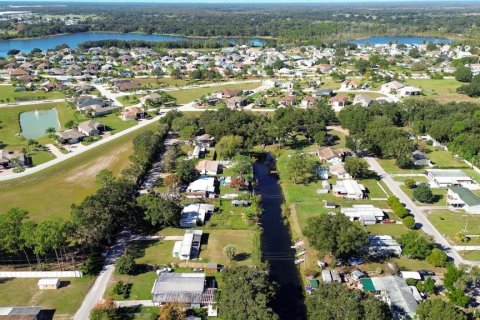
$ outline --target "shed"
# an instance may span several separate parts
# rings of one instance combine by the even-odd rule
[[[310,282],[309,281],[311,287],[314,288],[318,288],[319,286],[319,281],[316,279],[311,279]]]
[[[60,284],[60,279],[58,278],[43,278],[38,281],[37,285],[40,290],[55,290],[59,288]]]
[[[322,270],[322,279],[324,283],[331,283],[333,280],[331,274],[332,273],[328,270]]]

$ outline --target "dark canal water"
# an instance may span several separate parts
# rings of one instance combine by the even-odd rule
[[[264,210],[261,221],[264,230],[262,241],[262,250],[264,260],[268,261],[271,268],[271,278],[280,286],[273,307],[282,320],[301,320],[306,319],[306,313],[304,303],[301,280],[294,262],[295,258],[295,251],[290,248],[292,244],[292,240],[286,226],[283,224],[281,207],[284,200],[281,188],[278,181],[274,176],[270,175],[268,166],[263,162],[256,162],[254,165],[255,174],[258,181],[254,191],[262,196],[262,205]]]

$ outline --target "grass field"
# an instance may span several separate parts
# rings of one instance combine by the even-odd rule
[[[474,251],[459,251],[459,252],[463,258],[467,259],[465,260],[476,261],[480,261],[480,251],[476,250]]]
[[[455,235],[459,232],[464,231],[465,226],[467,227],[466,234],[469,235],[480,235],[480,216],[466,214],[462,211],[454,212],[447,210],[436,210],[428,215],[428,218],[433,225],[437,228],[439,232],[443,234],[451,243],[460,245],[464,244],[455,239]],[[472,238],[466,245],[476,245],[480,244],[480,238]]]
[[[431,188],[432,192],[435,198],[433,203],[423,203],[419,201],[416,202],[417,205],[422,206],[422,205],[427,206],[445,206],[447,205],[446,200],[447,189],[443,188]],[[412,200],[413,198],[413,189],[409,189],[407,186],[403,185],[402,184],[401,188]]]
[[[395,238],[401,237],[400,236],[404,233],[408,231],[408,229],[402,224],[377,224],[373,225],[365,226],[366,230],[373,234],[380,235],[389,235]]]
[[[430,160],[439,168],[467,168],[467,166],[464,162],[457,159],[448,151],[440,150],[436,150],[429,152],[427,155]]]
[[[33,91],[15,92],[14,86],[6,85],[0,85],[0,103],[13,102],[17,99],[31,99],[35,100],[50,99],[56,99],[65,97],[63,93],[59,92],[46,92],[42,90],[37,91]]]
[[[29,211],[31,218],[37,221],[55,217],[68,217],[70,213],[70,207],[72,203],[80,203],[86,196],[96,191],[95,176],[101,169],[108,169],[118,175],[129,163],[128,157],[132,154],[132,138],[150,128],[148,126],[121,137],[98,148],[93,149],[40,172],[26,177],[0,183],[0,201],[3,205],[1,210],[7,210],[12,207],[20,207]]]
[[[37,283],[39,279],[0,279],[0,307],[17,306],[40,306],[44,309],[55,309],[55,318],[60,318],[67,319],[72,318],[74,314],[80,306],[91,285],[93,284],[94,278],[86,277],[81,278],[62,279],[62,287],[57,290],[46,290],[44,291],[38,290]]]
[[[471,98],[466,95],[456,93],[456,89],[463,84],[454,79],[444,79],[440,80],[428,79],[407,79],[405,82],[408,84],[422,89],[424,94],[429,98],[432,98],[439,101],[444,103],[454,101],[477,101],[479,99]]]
[[[424,173],[425,169],[424,167],[409,169],[402,169],[397,166],[394,159],[381,159],[377,158],[378,163],[380,164],[387,173],[394,174],[419,174]]]
[[[205,95],[212,93],[219,90],[226,89],[232,89],[245,90],[254,89],[260,86],[261,84],[259,81],[254,83],[247,83],[228,85],[220,85],[209,87],[205,87],[189,89],[184,89],[175,91],[171,91],[168,93],[177,99],[177,103],[182,104],[188,103]]]
[[[174,87],[187,85],[190,81],[183,79],[176,79],[172,78],[168,77],[170,78],[140,78],[134,79],[137,81],[141,83],[143,88],[152,89],[157,89],[159,88],[172,86]]]

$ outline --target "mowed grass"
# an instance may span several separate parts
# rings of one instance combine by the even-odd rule
[[[24,279],[20,278],[14,279],[0,279],[0,307],[19,306],[40,306],[44,309],[51,309],[55,310],[54,318],[71,318],[78,309],[94,281],[94,278],[86,277],[81,278],[62,278],[61,288],[57,290],[39,290],[37,286],[38,279]]]
[[[420,174],[424,173],[425,169],[425,168],[421,167],[409,169],[402,169],[397,166],[394,159],[381,159],[377,158],[378,163],[380,164],[387,173],[394,174]]]
[[[259,82],[255,82],[253,83],[248,83],[225,85],[218,85],[209,87],[205,87],[189,89],[184,89],[173,91],[169,91],[168,93],[177,99],[177,103],[182,104],[188,103],[205,95],[212,94],[217,91],[224,89],[228,89],[249,90],[254,89],[260,86],[262,84]]]
[[[439,101],[444,103],[454,101],[463,101],[478,102],[478,99],[468,97],[467,95],[459,94],[455,90],[463,84],[454,79],[443,79],[439,80],[429,79],[407,79],[405,83],[422,89],[425,96]]]
[[[50,92],[46,92],[42,90],[33,91],[15,92],[15,88],[10,85],[0,85],[0,103],[5,103],[9,101],[13,102],[17,99],[31,99],[35,100],[48,99],[56,99],[65,97],[63,93],[54,91]]]
[[[474,250],[472,251],[459,251],[460,255],[467,260],[474,261],[480,261],[480,250]]]
[[[464,231],[465,225],[467,228],[464,234],[471,235],[480,235],[480,216],[467,214],[462,211],[455,212],[447,210],[434,210],[428,216],[428,218],[433,225],[453,244],[462,245],[464,244],[455,239],[456,234]],[[476,245],[480,244],[480,238],[473,238],[465,245]]]
[[[18,207],[28,210],[32,219],[38,221],[56,217],[61,217],[65,218],[69,216],[71,204],[81,202],[86,196],[96,192],[95,176],[101,169],[107,169],[117,175],[129,165],[129,157],[132,153],[132,139],[142,132],[148,130],[152,126],[147,126],[123,136],[100,147],[95,148],[33,175],[9,181],[0,182],[0,203],[2,203],[2,212],[14,207]]]
[[[437,168],[467,168],[467,166],[464,162],[460,160],[455,158],[449,151],[441,150],[435,150],[428,153],[427,156]]]
[[[419,201],[416,201],[416,204],[420,206],[445,206],[447,205],[446,200],[447,189],[445,188],[431,188],[432,193],[434,196],[434,201],[431,203],[423,203]],[[412,199],[414,198],[413,193],[414,189],[410,189],[406,186],[402,184],[401,189]]]
[[[402,234],[408,231],[408,229],[402,224],[374,224],[376,225],[371,225],[365,226],[365,229],[372,234],[379,235],[389,235],[395,238],[399,238]]]

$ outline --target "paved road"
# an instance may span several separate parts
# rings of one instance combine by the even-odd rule
[[[455,247],[451,246],[445,238],[430,222],[422,210],[409,198],[392,178],[389,174],[387,174],[377,161],[371,157],[366,157],[365,159],[368,163],[373,171],[374,171],[379,175],[390,190],[400,201],[406,205],[406,206],[414,216],[417,223],[421,225],[422,230],[433,237],[435,241],[439,244],[449,257],[453,259],[456,265],[463,264],[480,266],[480,262],[464,260],[457,251]]]
[[[126,246],[131,236],[129,232],[122,232],[119,238],[112,247],[111,246],[107,253],[105,263],[102,272],[98,276],[94,284],[91,288],[83,301],[81,306],[74,316],[74,320],[87,320],[91,311],[98,302],[102,300],[110,280],[115,268],[115,262],[124,252]]]

